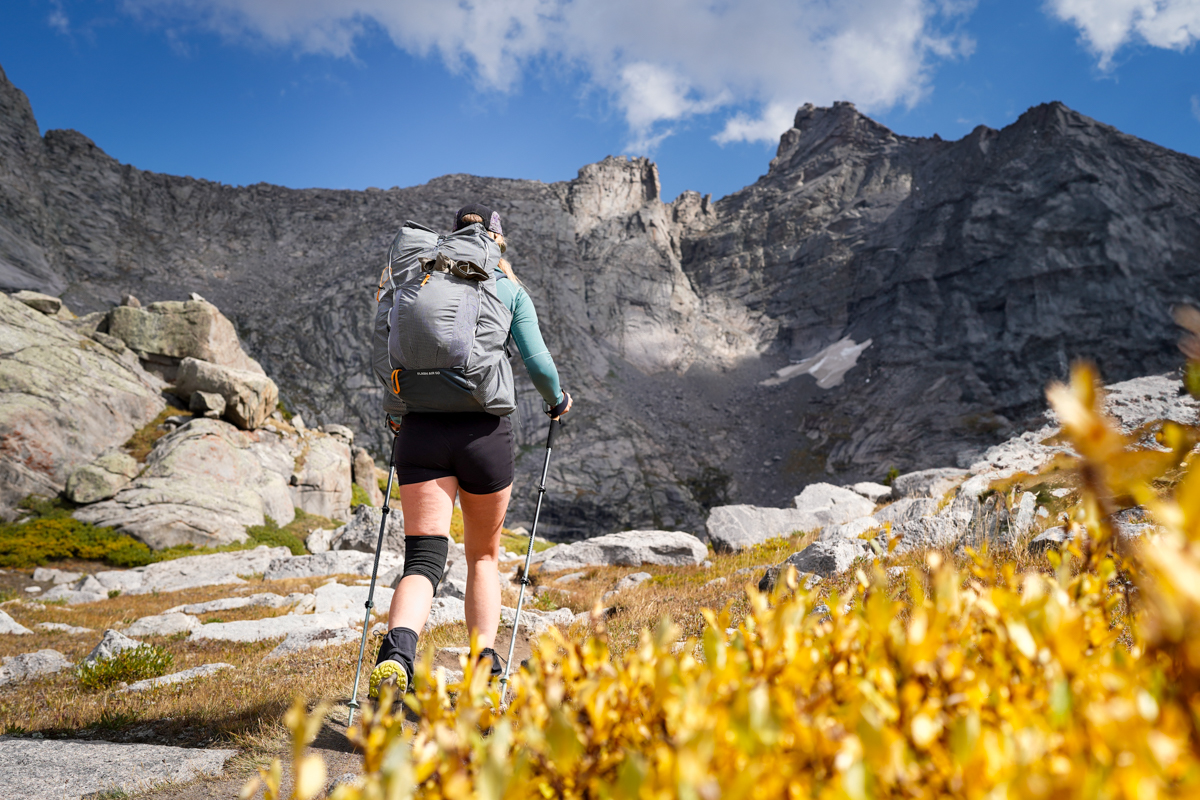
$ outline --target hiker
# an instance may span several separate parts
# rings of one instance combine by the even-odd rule
[[[392,684],[400,695],[411,685],[417,642],[447,563],[451,517],[456,494],[462,509],[468,577],[465,595],[465,615],[469,632],[480,640],[481,656],[491,658],[491,675],[498,677],[503,669],[494,647],[500,617],[501,595],[498,574],[499,540],[511,493],[516,460],[511,413],[517,408],[505,342],[514,342],[535,387],[545,401],[547,415],[556,420],[571,409],[572,399],[561,387],[555,364],[545,345],[531,299],[502,255],[506,247],[499,214],[483,204],[468,204],[455,214],[453,233],[446,236],[409,221],[397,236],[380,282],[372,359],[385,388],[384,410],[394,435],[393,457],[405,528],[404,572],[391,601],[386,634],[369,680],[368,695],[376,699],[382,685]]]

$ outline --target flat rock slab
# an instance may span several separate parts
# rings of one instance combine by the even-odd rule
[[[58,651],[51,649],[45,649],[32,653],[28,653],[12,657],[6,657],[0,660],[0,686],[58,672],[73,666],[72,662],[68,660]],[[4,786],[3,780],[0,776],[0,786]],[[0,765],[4,762],[0,757]]]
[[[137,620],[124,630],[125,634],[129,636],[171,636],[179,633],[190,632],[199,627],[202,623],[197,617],[187,614],[175,612],[144,617]]]
[[[543,571],[576,570],[584,567],[612,565],[639,566],[649,564],[670,566],[699,565],[707,557],[707,548],[701,540],[689,533],[676,531],[625,531],[553,547],[546,551],[542,565]]]
[[[953,468],[935,468],[900,475],[892,481],[892,497],[897,500],[908,498],[930,498],[939,499],[949,491],[970,477],[970,473],[965,470]]]
[[[116,590],[126,594],[145,594],[155,592],[171,592],[206,586],[246,583],[241,576],[264,573],[273,562],[292,558],[289,548],[261,546],[250,550],[191,556],[128,570],[111,570],[85,576],[73,584],[57,586],[40,597],[40,601],[63,599],[73,605],[79,595],[90,595],[93,600],[81,600],[77,602],[92,602],[96,599],[106,599],[109,591]]]
[[[270,562],[265,571],[264,580],[316,577],[339,574],[370,575],[373,564],[373,554],[349,550],[343,550],[298,557],[288,554]],[[399,566],[402,562],[402,557],[389,553],[383,553],[380,557],[379,571],[381,575]]]
[[[207,750],[143,744],[122,744],[98,741],[56,740],[40,740],[0,737],[0,782],[7,796],[31,800],[76,800],[88,794],[107,791],[140,792],[167,781],[185,783],[206,775],[218,775],[223,771],[225,762],[237,752],[231,749]]]
[[[266,656],[265,661],[273,661],[298,652],[316,648],[340,645],[350,643],[359,643],[361,639],[361,631],[348,627],[338,627],[322,629],[306,629],[292,632],[273,650]]]
[[[306,595],[299,593],[295,593],[286,597],[273,593],[257,593],[249,596],[225,598],[205,602],[180,605],[167,610],[165,614],[175,613],[194,614],[208,613],[254,607],[260,607],[279,608],[294,604]]]
[[[181,683],[215,674],[226,669],[234,669],[233,665],[219,662],[200,666],[174,673],[133,683],[120,691],[127,692],[140,692],[164,686]]]
[[[368,596],[369,586],[347,586],[336,583],[330,583],[317,588],[313,593],[316,601],[315,612],[319,614],[333,611],[352,610],[361,614]],[[384,586],[376,585],[373,600],[375,613],[386,613],[391,603],[394,591]]]
[[[268,639],[285,637],[294,632],[307,629],[312,630],[320,630],[350,627],[358,621],[358,612],[342,611],[307,615],[288,615],[256,620],[244,620],[221,623],[212,623],[200,626],[191,633],[189,639],[194,641],[209,640],[244,642],[256,642]]]
[[[90,628],[75,626],[63,623],[44,622],[36,624],[35,628],[48,631],[65,633],[71,635],[78,635],[91,634],[96,631]]]

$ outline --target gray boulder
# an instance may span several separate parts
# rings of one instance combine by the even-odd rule
[[[103,453],[119,446],[166,407],[161,395],[164,383],[146,372],[131,353],[121,356],[4,294],[0,296],[0,407],[0,514],[0,519],[15,519],[17,503],[28,495],[56,496],[64,490],[68,476]]]
[[[268,662],[274,661],[292,654],[312,649],[353,643],[357,644],[360,640],[361,632],[353,628],[344,627],[317,629],[306,629],[294,631],[288,634],[281,643],[263,659]]]
[[[179,366],[174,392],[189,403],[194,393],[201,392],[220,395],[224,400],[224,417],[243,430],[253,430],[261,427],[275,409],[278,402],[278,389],[274,381],[261,373],[219,365],[193,358],[184,358]]]
[[[378,536],[383,509],[359,504],[353,509],[351,517],[348,523],[329,534],[327,549],[336,551],[351,550],[373,554],[378,543]],[[404,533],[403,514],[397,504],[389,513],[387,526],[384,537],[383,552],[402,556],[404,549]],[[318,552],[310,547],[311,552]]]
[[[224,415],[227,404],[223,395],[216,393],[197,390],[193,392],[189,400],[189,409],[194,415],[212,418],[220,418]]]
[[[91,575],[85,575],[73,583],[55,585],[52,589],[36,598],[38,602],[54,602],[63,601],[70,605],[75,605],[102,601],[108,598],[108,589],[95,577]]]
[[[170,636],[180,633],[189,633],[203,623],[196,617],[185,613],[174,612],[142,617],[131,624],[123,632],[128,636]]]
[[[341,439],[348,445],[352,445],[354,441],[355,437],[353,430],[345,425],[329,423],[318,426],[319,431]]]
[[[60,652],[52,649],[44,649],[36,652],[0,659],[0,686],[23,681],[45,675],[53,674],[73,666]]]
[[[790,566],[794,567],[800,575],[810,574],[825,578],[841,573],[848,569],[856,559],[868,553],[866,548],[859,543],[843,539],[827,541],[819,541],[794,554],[775,567],[770,568],[760,581],[759,590],[766,591],[773,589],[780,576]]]
[[[700,564],[707,555],[707,548],[701,540],[691,534],[677,531],[625,531],[584,540],[576,543],[558,545],[544,552],[542,571],[575,570],[591,566],[614,565],[637,566],[648,564],[676,566]]]
[[[650,573],[642,572],[636,572],[628,575],[619,580],[613,589],[603,595],[602,600],[606,602],[612,599],[622,592],[637,586],[653,577]]]
[[[1029,532],[1036,519],[1037,502],[1035,494],[1024,492],[1019,501],[1015,516],[1010,524],[1010,538],[1017,538],[1023,536]]]
[[[302,455],[298,459],[290,483],[291,503],[305,512],[347,522],[350,518],[352,494],[351,485],[352,464],[349,446],[339,438],[314,432],[305,434]]]
[[[0,782],[9,796],[26,800],[55,800],[102,797],[125,797],[151,789],[161,784],[187,784],[200,777],[221,775],[227,760],[238,752],[231,749],[205,749],[146,744],[126,744],[92,740],[37,739],[0,737]]]
[[[827,526],[821,530],[820,540],[846,539],[853,540],[859,540],[863,533],[881,528],[881,524],[874,516],[865,516],[841,524]]]
[[[874,509],[876,503],[849,489],[826,483],[815,483],[805,487],[799,495],[794,498],[794,503],[797,509],[819,515],[825,515],[828,519],[827,524],[840,524],[870,514]]]
[[[918,471],[899,476],[892,481],[892,497],[897,500],[908,498],[930,498],[939,499],[952,489],[970,477],[970,471],[954,468],[939,468]]]
[[[138,681],[127,686],[120,692],[127,693],[134,693],[185,682],[212,675],[227,669],[234,669],[233,665],[226,663],[219,662],[199,666],[178,672],[154,678]]]
[[[740,504],[714,507],[708,516],[706,527],[709,540],[718,551],[736,551],[759,544],[769,539],[822,528],[831,521],[809,511],[791,508],[763,508]]]
[[[114,451],[102,455],[92,462],[74,471],[66,482],[66,494],[70,500],[79,504],[93,503],[113,497],[137,475],[141,467],[134,458],[122,452]]]
[[[245,527],[263,524],[267,515],[283,526],[294,519],[294,509],[284,476],[264,466],[255,445],[260,438],[274,434],[245,433],[222,421],[196,418],[161,439],[151,453],[142,474],[112,498],[74,511],[74,516],[84,522],[111,527],[137,538],[156,550],[177,545],[216,546],[246,540]]]
[[[86,664],[92,664],[98,661],[108,660],[119,653],[128,650],[135,649],[144,643],[133,639],[113,629],[108,629],[104,633],[102,638],[82,662]]]
[[[1065,526],[1054,526],[1033,537],[1029,543],[1028,548],[1031,553],[1041,553],[1051,549],[1059,550],[1073,538]]]
[[[60,298],[28,290],[22,290],[13,294],[12,298],[45,315],[54,316],[64,307]]]
[[[181,302],[170,301],[153,303],[143,308],[130,305],[117,307],[109,312],[108,333],[120,339],[144,359],[157,355],[156,362],[168,367],[190,357],[225,367],[262,374],[262,367],[243,352],[234,325],[213,305],[201,299]],[[168,372],[167,379],[174,379]]]
[[[384,496],[379,487],[374,460],[363,446],[353,449],[353,481],[364,490],[373,507],[382,507],[384,500]],[[321,428],[329,433],[329,428],[342,426],[330,426],[326,425]]]
[[[0,634],[25,635],[31,635],[33,632],[20,624],[4,611],[0,609]]]

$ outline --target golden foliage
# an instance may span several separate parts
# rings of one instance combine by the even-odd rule
[[[351,736],[364,753],[364,783],[335,790],[336,800],[379,798],[925,798],[1155,798],[1200,797],[1200,469],[1189,469],[1195,441],[1182,426],[1164,426],[1158,448],[1138,450],[1101,412],[1095,373],[1080,366],[1068,386],[1053,386],[1047,393],[1079,458],[1084,503],[1069,547],[1051,559],[1053,573],[1026,572],[982,554],[960,570],[935,553],[908,571],[907,587],[892,591],[881,568],[859,572],[852,592],[828,596],[826,609],[790,575],[772,597],[749,590],[749,611],[732,633],[730,611],[707,611],[703,637],[678,644],[678,629],[666,620],[618,658],[612,654],[604,628],[581,640],[550,629],[513,682],[510,703],[502,714],[499,690],[465,657],[463,682],[452,687],[430,672],[429,659],[418,669],[417,692],[404,700],[421,721],[407,731],[391,711],[364,715]],[[1107,515],[1132,501],[1147,507],[1162,530],[1140,545],[1119,549]]]

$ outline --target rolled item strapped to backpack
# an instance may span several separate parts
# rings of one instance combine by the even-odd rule
[[[511,324],[512,314],[496,293],[495,270],[501,250],[479,223],[446,235],[408,220],[390,245],[378,292],[371,365],[385,389],[385,413],[485,411],[503,417],[516,409],[512,371],[504,349]]]

